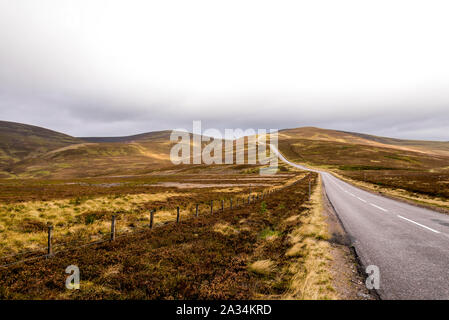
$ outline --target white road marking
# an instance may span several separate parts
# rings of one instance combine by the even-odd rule
[[[335,182],[331,180],[334,185],[335,183],[335,187],[336,186],[341,190],[346,192],[340,185]]]
[[[379,209],[385,212],[388,212],[388,210],[374,204],[370,203],[370,205]]]
[[[435,233],[441,233],[438,231],[421,224],[409,219],[399,215],[396,215],[400,218],[415,224],[431,231]]]
[[[359,197],[356,198],[365,203],[367,203],[367,201]]]

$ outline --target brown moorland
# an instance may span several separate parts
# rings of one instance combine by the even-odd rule
[[[295,184],[290,184],[260,201],[231,211],[203,214],[198,218],[187,218],[179,224],[166,224],[154,229],[124,236],[113,241],[88,247],[61,252],[50,259],[35,260],[0,270],[0,299],[225,299],[280,298],[286,297],[310,298],[313,290],[313,298],[324,299],[333,299],[338,297],[332,286],[332,280],[329,276],[330,258],[325,244],[328,240],[324,232],[311,232],[311,212],[308,208],[308,178],[304,177]],[[77,265],[81,272],[81,290],[65,290],[65,268],[70,265]],[[301,267],[302,263],[312,260],[321,261],[314,270]],[[307,222],[306,228],[301,233],[301,221]],[[314,186],[316,182],[316,174],[310,174]],[[320,251],[312,250],[315,244],[321,247]],[[315,272],[317,276],[310,277],[309,272]]]

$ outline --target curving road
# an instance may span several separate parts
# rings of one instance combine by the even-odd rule
[[[326,172],[307,168],[289,161],[274,146],[270,146],[272,151],[283,161],[294,167],[320,173],[327,195],[351,240],[364,267],[375,264],[380,270],[380,287],[377,291],[382,299],[449,299],[449,216],[370,193],[345,182]]]

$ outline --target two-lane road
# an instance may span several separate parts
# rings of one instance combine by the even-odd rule
[[[327,195],[350,238],[364,266],[373,265],[379,267],[381,279],[378,292],[383,299],[449,299],[449,216],[444,214],[400,202],[365,191],[343,181],[329,173],[311,169],[288,161],[275,147],[271,146],[272,151],[283,161],[295,167],[320,173]]]

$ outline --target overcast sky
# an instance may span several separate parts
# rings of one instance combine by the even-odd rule
[[[193,120],[203,120],[203,128],[283,128],[314,126],[405,138],[449,140],[449,1],[378,0],[330,1],[196,0],[131,1],[93,0],[0,0],[0,119],[39,125],[76,136],[117,136],[171,128],[191,128]]]

